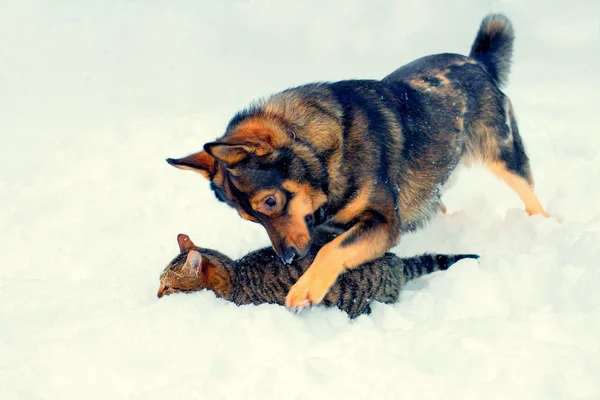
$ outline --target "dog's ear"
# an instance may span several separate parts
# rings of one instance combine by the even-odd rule
[[[215,171],[215,158],[205,151],[201,151],[185,157],[177,159],[168,158],[166,161],[171,165],[181,169],[186,169],[202,174],[206,179],[210,179],[210,177]]]
[[[269,155],[276,153],[278,149],[292,142],[296,134],[289,135],[283,127],[268,119],[262,119],[254,118],[242,122],[229,132],[221,140],[214,142],[205,144],[204,148],[211,156],[223,161],[229,166],[233,165],[242,161],[252,154],[259,157]]]
[[[224,162],[229,166],[237,163],[247,158],[251,154],[256,152],[254,148],[251,144],[239,144],[220,142],[212,142],[204,145],[205,151],[211,156]]]

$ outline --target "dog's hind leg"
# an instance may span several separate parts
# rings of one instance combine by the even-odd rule
[[[485,162],[492,172],[501,179],[512,189],[516,192],[524,204],[528,215],[534,215],[539,214],[546,217],[547,215],[543,208],[534,191],[534,182],[530,167],[529,160],[526,154],[522,139],[519,133],[517,124],[509,100],[506,98],[506,126],[508,133],[504,138],[499,140],[499,154],[493,159],[488,158]]]
[[[505,163],[501,162],[487,163],[493,173],[501,179],[516,192],[525,206],[526,212],[530,215],[534,215],[539,214],[545,217],[548,217],[542,206],[534,191],[533,181],[530,174],[529,177],[524,177],[516,172],[509,169]]]

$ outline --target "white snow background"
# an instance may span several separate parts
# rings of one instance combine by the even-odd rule
[[[268,398],[559,399],[600,399],[600,23],[600,3],[594,0],[475,1],[182,1],[1,1],[0,8],[0,398],[4,399],[159,399]],[[462,170],[444,198],[451,214],[437,217],[426,229],[403,238],[394,250],[403,256],[427,252],[479,252],[480,262],[466,260],[445,271],[412,282],[397,305],[375,304],[372,315],[350,321],[340,310],[319,308],[296,315],[274,305],[236,307],[207,292],[156,299],[159,272],[177,252],[176,235],[184,231],[199,245],[218,249],[235,258],[270,243],[263,229],[238,217],[234,210],[217,201],[202,176],[170,167],[163,159],[187,155],[221,134],[233,114],[256,98],[305,82],[357,78],[380,78],[417,57],[440,52],[468,53],[481,19],[489,12],[506,12],[516,29],[514,62],[508,89],[532,163],[539,198],[554,218],[528,217],[516,195],[484,169]]]

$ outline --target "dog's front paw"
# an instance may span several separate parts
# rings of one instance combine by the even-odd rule
[[[311,305],[311,301],[309,300],[308,293],[308,289],[301,289],[294,286],[290,290],[286,297],[285,306],[289,309],[297,312]]]
[[[335,280],[326,279],[326,277],[315,277],[310,274],[304,274],[292,287],[287,295],[285,304],[288,309],[294,309],[299,310],[311,305],[315,305],[321,302],[325,296],[329,288]]]

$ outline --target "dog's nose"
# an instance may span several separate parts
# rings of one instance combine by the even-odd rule
[[[284,264],[291,264],[293,260],[297,255],[296,249],[292,247],[287,247],[282,250],[281,257],[281,259]]]

